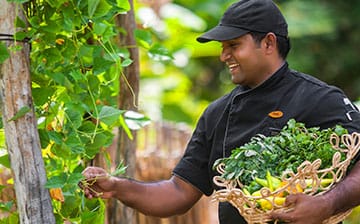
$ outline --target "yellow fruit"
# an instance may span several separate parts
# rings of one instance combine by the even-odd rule
[[[259,199],[258,202],[263,210],[271,210],[273,207],[272,202],[276,205],[280,206],[284,204],[286,199],[287,198],[281,197],[275,197],[270,196],[265,199]]]
[[[303,189],[299,183],[298,182],[295,186],[293,185],[289,185],[286,189],[287,192],[291,194],[300,193],[302,193],[304,189]],[[279,187],[283,187],[287,185],[289,183],[285,181],[284,181],[282,182],[281,183]],[[279,196],[283,196],[285,195],[281,195]]]

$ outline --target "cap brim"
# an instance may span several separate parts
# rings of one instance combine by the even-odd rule
[[[218,25],[205,33],[201,36],[196,39],[197,41],[201,43],[205,43],[211,41],[224,41],[234,39],[243,35],[250,32],[249,30],[242,29],[237,27],[233,27],[221,25]]]

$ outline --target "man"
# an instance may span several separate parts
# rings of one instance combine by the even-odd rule
[[[317,126],[323,128],[333,127],[337,124],[343,125],[351,132],[360,130],[360,114],[349,101],[341,90],[326,84],[310,76],[289,69],[285,58],[290,48],[286,21],[276,5],[270,0],[243,0],[232,4],[224,14],[220,23],[197,39],[199,42],[218,41],[222,42],[222,52],[220,58],[228,67],[231,75],[232,82],[237,85],[232,92],[211,103],[200,118],[182,159],[176,166],[170,179],[152,183],[144,183],[122,178],[110,177],[102,168],[88,167],[83,173],[87,180],[98,179],[90,189],[85,187],[84,192],[88,198],[97,197],[107,198],[114,197],[126,204],[148,215],[163,217],[184,213],[196,203],[203,194],[210,196],[216,188],[211,180],[217,174],[212,168],[214,161],[230,155],[231,150],[248,142],[252,136],[260,133],[268,136],[276,134],[292,117],[310,127]],[[295,206],[293,211],[286,213],[274,213],[273,218],[292,223],[303,224],[319,223],[335,214],[360,204],[360,164],[358,163],[344,180],[330,192],[322,196],[293,195],[288,197],[286,203]],[[219,219],[221,224],[235,224],[246,223],[234,207],[227,203],[219,203]],[[280,116],[270,116],[275,111],[280,111]]]

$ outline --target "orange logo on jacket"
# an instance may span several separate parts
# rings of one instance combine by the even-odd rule
[[[283,116],[283,112],[278,110],[279,111],[273,111],[268,114],[269,117],[274,118],[281,118]]]

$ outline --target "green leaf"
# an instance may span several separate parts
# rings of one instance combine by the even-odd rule
[[[18,31],[20,32],[16,32],[15,36],[14,34],[14,39],[18,40],[19,41],[24,40],[27,36],[28,38],[28,33],[27,33],[23,31]]]
[[[121,115],[120,117],[120,123],[121,127],[122,127],[129,138],[130,139],[132,140],[133,139],[133,135],[132,135],[131,131],[127,125],[125,120]]]
[[[129,58],[127,58],[123,60],[121,64],[122,67],[126,67],[132,64],[133,61]]]
[[[20,109],[12,118],[8,120],[8,122],[11,121],[13,121],[18,119],[24,116],[24,115],[30,111],[31,111],[31,108],[29,106],[25,106],[21,108]]]
[[[15,20],[16,27],[25,28],[26,28],[26,24],[20,17],[16,17],[16,22]]]
[[[49,136],[46,130],[42,129],[40,129],[38,130],[39,134],[41,147],[42,149],[46,148],[49,145],[50,141]]]
[[[11,201],[7,201],[9,202],[0,202],[0,210],[1,210],[5,211],[10,212],[11,209],[13,205],[13,202]]]
[[[32,91],[32,96],[33,94],[34,101],[36,105],[41,105],[45,104],[54,93],[55,91],[54,89],[50,87],[43,86],[40,88],[33,88]]]
[[[79,131],[86,133],[87,136],[89,133],[93,133],[95,131],[96,127],[94,123],[90,121],[85,121],[85,123],[84,121],[79,129]]]
[[[69,0],[46,0],[47,3],[51,5],[51,7],[56,8],[58,8],[67,1]],[[28,1],[30,0],[26,0]]]
[[[5,143],[6,145],[5,140],[5,133],[4,129],[1,128],[0,131],[0,148],[4,148],[6,147]],[[2,123],[2,119],[0,119],[0,123]]]
[[[82,212],[80,214],[80,209],[79,205],[81,202],[81,198],[76,195],[64,195],[65,197],[65,202],[62,204],[60,214],[64,217],[72,218],[77,217],[79,217]],[[82,221],[81,223],[83,223]]]
[[[150,48],[148,53],[151,58],[155,60],[163,61],[167,61],[173,59],[173,57],[169,51],[168,49],[161,45],[157,43]]]
[[[127,166],[125,166],[123,162],[120,162],[116,168],[115,171],[110,174],[110,175],[115,176],[121,175],[125,174],[125,172],[127,168]]]
[[[83,173],[71,173],[68,178],[67,184],[76,185],[85,177],[81,174]]]
[[[46,65],[49,66],[53,66],[57,63],[62,61],[63,59],[63,58],[60,51],[58,49],[54,48],[50,48],[43,51],[43,55],[46,60]],[[55,40],[54,41],[55,43]]]
[[[65,142],[66,145],[71,151],[72,152],[76,154],[82,154],[85,150],[85,149],[82,143],[78,137],[74,135],[69,135]]]
[[[7,154],[0,156],[0,164],[4,166],[5,166],[5,167],[10,169],[11,167],[9,157],[9,155]]]
[[[110,126],[114,124],[119,121],[119,116],[125,112],[124,110],[120,110],[116,108],[108,106],[103,106],[99,114],[99,118],[101,122],[105,123],[106,125]]]
[[[144,115],[134,111],[128,111],[124,114],[125,118],[125,121],[130,130],[138,130],[143,127],[149,124],[150,123],[150,119]]]
[[[96,35],[101,36],[102,36],[109,27],[109,25],[110,24],[106,23],[106,21],[101,21],[103,22],[98,22],[93,25],[93,30]]]
[[[111,17],[113,13],[111,11],[112,7],[104,0],[100,1],[98,1],[96,9],[94,12],[93,16],[93,20],[95,18],[100,18],[106,16]],[[88,0],[91,1],[93,0]]]
[[[82,123],[82,116],[80,112],[75,110],[71,110],[69,109],[65,111],[68,119],[68,123],[69,122],[71,123],[71,127],[74,129],[76,129],[80,127]]]
[[[61,145],[63,141],[62,135],[61,134],[54,131],[49,131],[51,132],[47,132],[49,137],[49,139],[53,140],[55,143]]]
[[[142,46],[147,49],[151,46],[153,42],[152,39],[152,35],[150,31],[141,29],[136,29],[134,32],[136,39],[139,45]]]
[[[86,200],[86,210],[82,212],[81,217],[81,223],[85,224],[100,223],[104,223],[105,219],[105,204],[103,200],[99,199],[95,200]]]
[[[1,64],[7,59],[11,56],[10,55],[7,48],[4,43],[0,42],[0,64]]]
[[[128,0],[107,0],[108,3],[117,8],[117,10],[119,13],[123,12],[131,10],[130,9],[130,5]]]
[[[7,0],[8,2],[12,2],[21,4],[31,1],[29,0]]]
[[[91,65],[93,62],[93,56],[94,48],[89,46],[90,45],[84,45],[80,47],[79,56],[80,57],[82,58],[84,64],[87,65]]]
[[[92,18],[100,2],[100,0],[88,0],[88,14],[90,18]]]
[[[117,4],[117,7],[121,9],[123,9],[127,11],[131,10],[130,9],[130,5],[128,0],[116,0]]]
[[[59,188],[63,187],[66,183],[67,181],[67,177],[66,173],[62,173],[62,174],[55,176],[51,177],[47,182],[45,185],[46,188]]]
[[[7,217],[0,220],[2,221],[0,223],[3,224],[3,223],[6,224],[20,223],[19,218],[19,214],[16,212],[12,212],[14,213],[9,213],[11,214]]]

